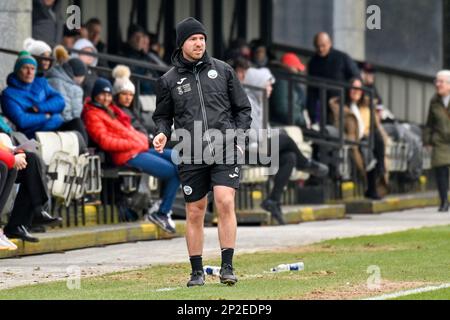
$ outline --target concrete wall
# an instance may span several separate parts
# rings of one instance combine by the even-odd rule
[[[32,7],[32,0],[0,0],[0,27],[1,33],[0,40],[0,47],[8,49],[19,50],[23,49],[23,41],[27,38],[31,36],[32,24],[32,19],[31,15]],[[0,90],[2,90],[6,83],[6,76],[12,71],[16,57],[14,56],[0,53]]]
[[[383,100],[383,105],[393,112],[397,119],[411,122],[419,124],[424,124],[428,112],[429,102],[435,91],[434,86],[432,82],[422,81],[400,76],[396,76],[381,72],[376,73],[376,86]]]
[[[334,0],[333,21],[334,47],[347,53],[356,60],[365,60],[365,50],[366,4],[366,0]]]

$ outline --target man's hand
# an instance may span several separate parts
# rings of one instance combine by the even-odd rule
[[[14,156],[15,158],[14,168],[18,170],[22,170],[26,168],[27,166],[26,157],[25,153],[19,153]]]
[[[40,112],[39,111],[38,107],[34,106],[33,105],[32,110],[36,113]]]
[[[167,138],[163,133],[159,133],[153,140],[153,143],[154,147],[157,152],[162,153],[165,146],[167,142]]]

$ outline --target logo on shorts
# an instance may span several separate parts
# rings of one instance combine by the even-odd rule
[[[187,194],[188,196],[192,194],[192,190],[193,191],[191,187],[186,185],[186,186],[183,187],[183,190],[186,196]]]
[[[218,74],[216,70],[209,70],[208,73],[208,77],[211,79],[213,79],[217,78]]]

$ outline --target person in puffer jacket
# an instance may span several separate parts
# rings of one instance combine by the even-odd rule
[[[176,166],[171,162],[172,153],[172,149],[167,149],[161,154],[149,148],[149,141],[148,136],[134,128],[131,123],[131,118],[117,106],[112,103],[112,99],[113,89],[111,84],[107,79],[99,78],[95,83],[92,92],[91,99],[86,102],[82,116],[88,133],[91,139],[103,150],[110,154],[114,164],[120,166],[124,165],[141,170],[146,173],[165,181],[165,186],[163,193],[162,202],[157,213],[151,216],[158,216],[156,223],[166,231],[172,233],[176,232],[174,225],[170,223],[170,214],[175,197],[180,184]]]
[[[63,96],[55,90],[48,84],[47,79],[40,77],[36,77],[37,62],[28,52],[22,51],[15,63],[14,72],[7,77],[7,87],[2,93],[2,108],[4,113],[16,126],[18,130],[24,133],[27,137],[32,138],[37,131],[55,131],[61,127],[64,121],[61,114],[65,105]]]
[[[81,119],[81,115],[83,108],[83,91],[80,85],[82,84],[86,75],[87,69],[82,61],[78,58],[72,58],[60,65],[54,66],[47,74],[48,83],[56,90],[61,93],[65,101],[65,106],[62,115],[64,122],[64,128],[67,130],[74,130],[79,132],[87,144],[88,140],[87,132]]]

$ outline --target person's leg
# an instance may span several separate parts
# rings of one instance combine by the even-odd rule
[[[289,181],[292,171],[295,166],[296,162],[296,155],[292,152],[284,152],[280,154],[280,166],[274,178],[274,185],[272,190],[268,198],[261,203],[261,207],[265,210],[270,212],[272,216],[277,222],[280,226],[285,224],[280,204],[283,191]]]
[[[374,135],[374,141],[373,152],[375,157],[377,161],[376,167],[377,173],[380,176],[384,174],[385,170],[384,164],[385,162],[385,146],[383,138],[379,130],[375,130]]]
[[[207,196],[205,196],[201,199],[193,202],[187,202],[186,205],[186,235],[185,235],[192,272],[191,273],[191,277],[187,284],[188,287],[204,285],[205,277],[203,269],[202,255],[204,239],[204,220],[207,204]]]
[[[186,239],[189,257],[202,256],[204,236],[204,219],[206,211],[207,203],[207,198],[206,196],[201,199],[194,202],[190,202],[186,203]],[[193,267],[193,271],[198,270]]]
[[[222,250],[228,248],[235,248],[236,234],[237,224],[235,212],[235,189],[230,187],[222,186],[214,186],[214,196],[215,204],[217,209],[218,217],[218,233],[220,245]],[[231,264],[231,261],[228,263]]]
[[[183,163],[178,166],[178,171],[186,204],[186,234],[185,234],[189,257],[192,269],[191,277],[187,284],[187,287],[203,285],[205,279],[203,270],[202,259],[204,232],[204,219],[206,212],[207,202],[207,195],[211,188],[211,183],[210,166],[201,164],[200,165],[186,164]]]
[[[449,168],[446,166],[441,166],[435,168],[436,181],[439,194],[440,202],[440,209],[444,209],[443,208],[448,202],[448,194],[449,172]]]
[[[224,186],[216,185],[213,187],[214,193],[214,197],[218,215],[218,233],[221,250],[221,255],[222,261],[221,260],[220,282],[228,285],[233,285],[238,281],[233,271],[233,258],[236,242],[237,226],[237,222],[235,210],[235,188]]]
[[[42,212],[43,207],[48,201],[47,187],[44,183],[44,180],[41,175],[42,173],[41,162],[36,154],[27,152],[26,154],[27,166],[25,169],[19,171],[17,176],[16,183],[20,183],[19,191],[17,199],[27,199],[23,201],[16,200],[12,213],[12,215],[16,215],[20,217],[21,222],[20,224],[26,227],[30,227],[32,223],[33,217],[41,218],[40,215]],[[52,218],[50,222],[54,223],[59,220]],[[45,219],[49,219],[49,217],[45,217]]]
[[[326,165],[312,159],[309,159],[305,157],[295,142],[290,136],[283,132],[281,132],[279,138],[279,151],[280,155],[283,153],[293,153],[295,156],[295,163],[294,165],[297,170],[309,173],[317,177],[325,177],[329,174],[329,169]]]
[[[5,163],[1,162],[0,163],[0,214],[2,212],[11,192],[15,179],[16,174],[16,170],[12,168],[12,171],[10,171]]]
[[[165,214],[169,213],[171,209],[176,196],[176,194],[180,184],[176,166],[171,162],[155,152],[146,152],[138,154],[135,158],[128,161],[126,165],[142,170],[146,173],[166,181],[165,187],[163,191],[163,199],[159,211]]]
[[[274,186],[270,194],[269,199],[270,199],[276,202],[280,202],[283,191],[285,187],[288,183],[294,167],[296,163],[296,155],[291,152],[280,153],[280,165],[279,169],[274,178]]]
[[[287,134],[282,132],[279,136],[279,150],[280,154],[286,152],[291,152],[295,154],[296,158],[295,157],[296,162],[295,165],[299,170],[308,166],[309,161],[303,154],[299,149],[297,145],[293,139],[288,135]]]
[[[213,188],[218,217],[218,226],[219,240],[221,248],[222,262],[220,273],[220,282],[229,285],[233,285],[237,282],[237,278],[234,273],[232,262],[236,240],[237,225],[235,209],[235,195],[236,191],[239,187],[241,168],[239,164],[227,165],[214,164],[211,170],[211,183]]]

